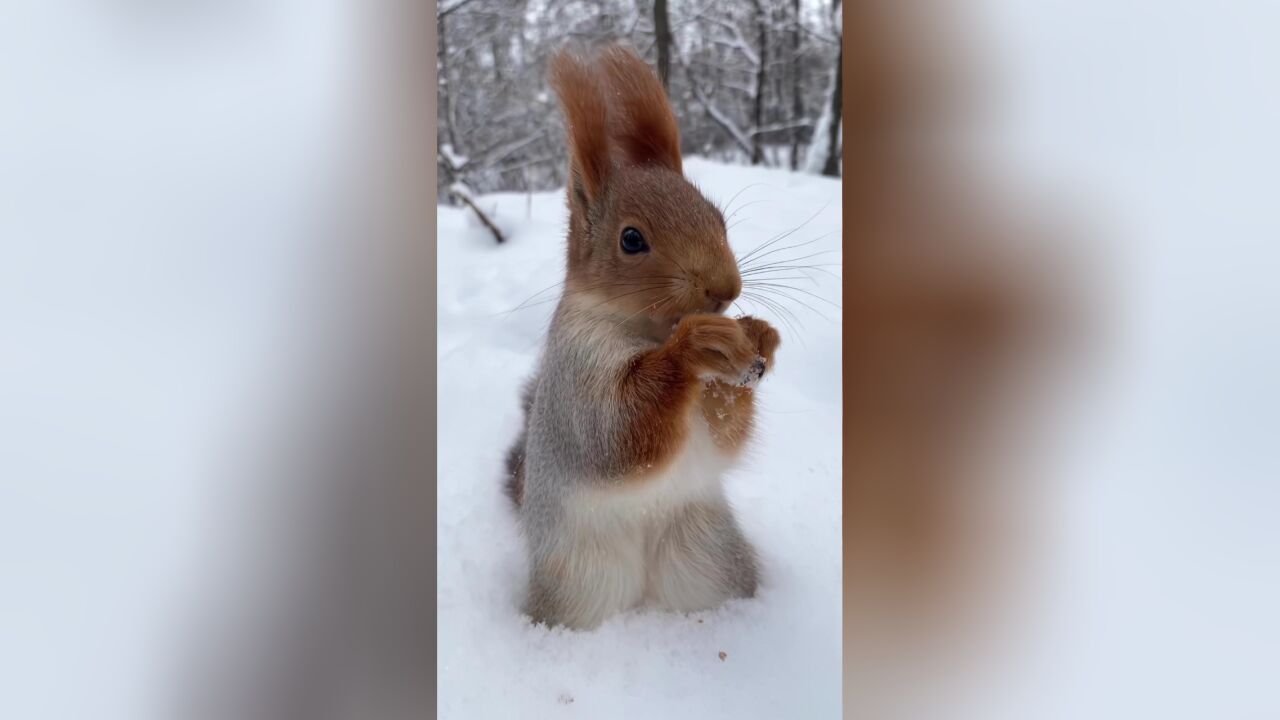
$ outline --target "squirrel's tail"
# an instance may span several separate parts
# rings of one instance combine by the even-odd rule
[[[504,485],[504,491],[511,500],[514,506],[518,508],[522,503],[524,491],[524,470],[528,424],[536,386],[536,376],[526,383],[521,395],[521,405],[523,413],[523,424],[520,434],[515,442],[508,451],[506,458],[506,477]]]

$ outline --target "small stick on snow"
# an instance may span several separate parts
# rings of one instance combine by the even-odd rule
[[[501,244],[505,242],[505,237],[497,226],[480,208],[474,201],[471,196],[469,191],[459,183],[455,183],[450,189],[450,193],[456,198],[473,210],[480,220],[491,232],[494,236],[497,243]]]

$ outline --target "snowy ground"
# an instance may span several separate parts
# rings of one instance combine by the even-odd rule
[[[750,455],[728,479],[728,490],[747,533],[762,553],[764,581],[758,598],[689,617],[651,611],[624,614],[591,633],[536,628],[518,613],[525,568],[514,516],[500,490],[503,454],[519,428],[518,388],[533,368],[563,274],[562,259],[566,213],[562,192],[484,196],[482,206],[494,210],[511,239],[499,247],[467,210],[439,208],[438,366],[439,470],[438,500],[439,706],[442,718],[582,717],[693,718],[836,717],[840,706],[840,350],[838,277],[813,272],[814,283],[798,285],[822,299],[793,292],[815,310],[781,297],[797,317],[783,319],[763,308],[744,307],[776,324],[784,337],[775,374],[761,385],[758,439]],[[825,252],[804,262],[839,263],[840,182],[782,171],[722,165],[694,158],[686,161],[686,173],[712,200],[729,207],[731,243],[740,256],[781,233],[804,226],[774,248],[809,243],[780,252],[766,261]]]

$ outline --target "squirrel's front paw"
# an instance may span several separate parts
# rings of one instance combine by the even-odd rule
[[[741,384],[747,387],[753,386],[767,370],[773,368],[773,355],[782,341],[773,325],[766,323],[761,319],[749,315],[745,315],[735,321],[742,326],[742,330],[755,349],[756,360],[749,370],[749,377],[744,378]]]
[[[761,319],[750,316],[743,316],[736,320],[743,328],[748,337],[752,342],[758,355],[771,363],[775,352],[780,343],[780,335],[770,324]]]
[[[738,382],[757,358],[757,344],[748,334],[745,327],[736,320],[718,315],[700,314],[683,317],[672,338],[691,369],[696,375],[718,377],[732,383]]]

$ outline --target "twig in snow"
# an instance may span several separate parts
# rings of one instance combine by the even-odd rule
[[[473,210],[482,223],[488,228],[493,235],[497,243],[501,244],[505,242],[506,238],[496,224],[485,214],[474,200],[465,186],[460,183],[455,183],[449,190],[452,196]]]

